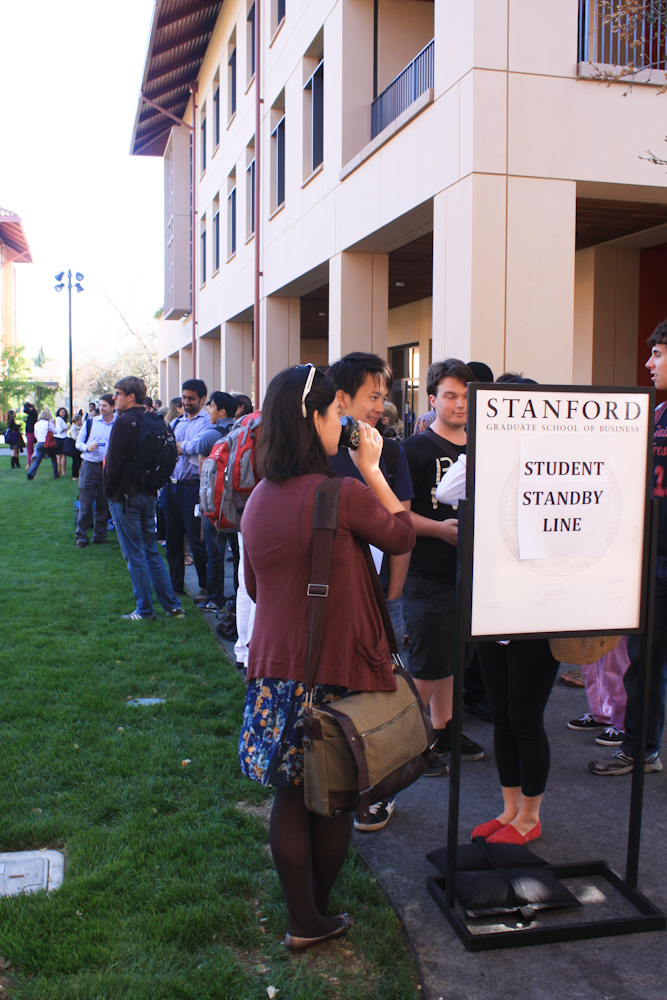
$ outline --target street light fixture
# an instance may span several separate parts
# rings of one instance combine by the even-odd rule
[[[67,273],[68,279],[68,304],[69,326],[69,407],[70,419],[73,419],[73,378],[72,355],[72,298],[71,294],[72,288],[72,273],[69,269]],[[84,291],[81,283],[84,279],[84,275],[80,272],[75,272],[75,286],[77,293]],[[54,277],[58,283],[54,286],[56,291],[59,292],[66,286],[62,280],[66,272],[62,271]]]

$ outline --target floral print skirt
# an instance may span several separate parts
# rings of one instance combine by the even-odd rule
[[[304,682],[274,678],[256,678],[248,683],[238,750],[241,770],[249,778],[265,786],[280,787],[299,786],[303,784],[304,759],[303,742],[303,709],[306,695]],[[319,706],[339,700],[350,692],[342,686],[316,684],[313,693],[313,704]]]

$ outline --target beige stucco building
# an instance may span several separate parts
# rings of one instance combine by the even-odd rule
[[[6,209],[0,208],[0,340],[3,350],[14,350],[18,345],[17,303],[15,263],[32,262],[28,243],[19,215]]]
[[[405,411],[427,409],[424,375],[429,360],[450,356],[487,362],[495,373],[514,368],[542,382],[635,384],[640,379],[645,337],[667,313],[667,175],[642,156],[664,150],[667,97],[655,96],[665,73],[642,74],[626,97],[627,83],[597,83],[593,66],[627,61],[618,43],[602,25],[595,0],[262,0],[260,15],[260,299],[259,393],[283,366],[309,360],[322,364],[356,348],[389,356],[397,375],[396,398]],[[190,135],[196,141],[196,371],[210,387],[249,392],[252,375],[255,242],[254,198],[256,78],[252,45],[255,27],[254,0],[157,0],[141,88],[146,97],[192,126],[178,125],[148,103],[139,104],[132,143],[133,153],[165,157],[165,313],[160,344],[161,399],[171,398],[192,373],[190,250]],[[188,85],[198,82],[196,119]]]

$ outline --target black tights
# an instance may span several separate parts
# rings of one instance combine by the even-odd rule
[[[549,773],[550,751],[543,720],[543,715],[560,665],[552,655],[546,639],[534,640],[513,640],[507,645],[490,642],[480,643],[477,648],[489,706],[494,721],[494,746],[501,787],[521,787],[523,795],[531,797],[543,794]]]
[[[353,815],[328,818],[314,814],[305,807],[303,787],[277,788],[270,823],[270,846],[289,914],[288,933],[299,937],[318,937],[335,930],[340,922],[324,916],[332,887],[343,865],[350,844]]]

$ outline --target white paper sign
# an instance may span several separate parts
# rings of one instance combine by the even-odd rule
[[[469,490],[473,536],[471,635],[510,638],[514,635],[639,628],[651,401],[649,394],[636,389],[506,384],[475,388],[474,419],[469,438],[468,473],[474,476],[474,492]],[[535,462],[569,462],[567,473],[564,466],[535,467]],[[525,492],[531,493],[531,503],[523,504]],[[570,530],[563,530],[562,518],[569,521]],[[595,491],[604,493],[595,504]],[[524,463],[533,462],[529,475]],[[545,503],[550,492],[555,503]]]
[[[604,552],[608,489],[609,452],[608,441],[603,437],[581,432],[575,434],[557,433],[544,437],[533,434],[520,434],[520,452],[517,518],[519,558],[523,560],[572,556],[577,557],[602,556]]]

